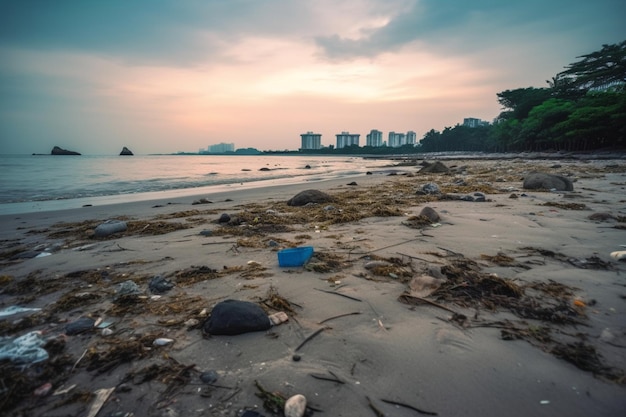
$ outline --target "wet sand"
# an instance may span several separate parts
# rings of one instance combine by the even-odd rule
[[[381,173],[339,180],[51,212],[1,216],[2,275],[1,309],[14,305],[43,309],[0,318],[1,335],[10,338],[40,330],[51,358],[22,370],[3,362],[2,408],[10,415],[87,415],[98,390],[113,388],[98,415],[173,416],[239,416],[247,409],[271,416],[259,394],[266,390],[277,400],[303,393],[314,415],[355,416],[412,416],[427,412],[439,415],[522,416],[619,416],[626,407],[624,381],[626,337],[625,264],[608,257],[626,246],[626,164],[618,160],[508,160],[444,160],[451,173],[421,174],[419,164],[394,167],[395,176]],[[202,324],[216,303],[228,299],[256,302],[268,312],[286,311],[290,320],[268,330],[232,336],[203,335]],[[575,181],[572,193],[522,189],[522,177],[532,169],[562,175]],[[315,255],[305,267],[279,267],[276,251],[292,246],[313,246]],[[303,189],[319,189],[334,197],[334,202],[291,208],[285,202]],[[84,316],[111,322],[111,335],[94,328],[77,335],[66,335],[66,325]],[[108,219],[126,220],[128,230],[102,238],[93,237],[94,227]],[[176,285],[158,298],[148,289],[149,280],[159,274]],[[120,298],[119,285],[130,280],[138,285],[140,296]],[[419,195],[415,193],[429,182],[439,185],[441,195]],[[438,289],[418,289],[424,275],[440,279]],[[426,205],[441,216],[436,222],[418,216]],[[46,382],[53,384],[49,394],[38,397],[32,392]],[[485,203],[460,199],[477,192],[485,193]],[[168,346],[153,346],[156,338],[173,339]],[[224,212],[232,218],[230,224],[216,222]],[[202,374],[218,377],[211,385],[201,380]],[[191,204],[205,198],[212,203]],[[74,386],[67,393],[51,393]]]

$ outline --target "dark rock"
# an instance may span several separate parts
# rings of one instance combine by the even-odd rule
[[[471,202],[475,201],[474,197],[470,195],[465,195],[461,197],[460,200],[464,201],[468,201]]]
[[[266,167],[262,167],[264,168],[259,169],[259,171],[271,171],[271,169]]]
[[[51,152],[51,155],[81,155],[81,154],[77,152],[64,149],[57,146],[54,146]]]
[[[439,214],[432,208],[428,206],[425,206],[420,212],[420,216],[422,216],[428,218],[432,223],[436,223],[439,222],[440,218]]]
[[[450,169],[440,161],[436,161],[436,162],[424,166],[419,172],[422,173],[446,173],[450,171]]]
[[[151,292],[159,294],[164,293],[170,290],[174,287],[174,283],[173,283],[162,276],[158,275],[152,278],[149,283],[149,288]]]
[[[486,201],[486,197],[484,193],[480,192],[476,192],[472,195],[474,196],[474,201],[479,202],[484,202]]]
[[[133,152],[126,147],[123,147],[122,151],[120,152],[120,156],[125,155],[130,156],[134,155]]]
[[[524,178],[523,185],[523,189],[544,189],[562,191],[573,191],[573,184],[571,180],[562,176],[539,172],[531,172]]]
[[[201,199],[193,201],[192,204],[192,205],[207,204],[212,204],[213,202],[205,198],[201,198]]]
[[[202,372],[200,375],[200,380],[205,383],[209,384],[213,384],[214,383],[219,379],[219,375],[216,371],[212,370],[208,370],[210,371]]]
[[[42,253],[41,251],[32,250],[28,250],[16,254],[10,258],[11,260],[24,259],[31,259],[36,257]]]
[[[213,309],[210,317],[204,324],[203,328],[205,333],[212,335],[235,335],[249,332],[262,331],[268,330],[271,326],[271,322],[264,310],[257,304],[245,301],[231,300],[226,300],[217,304]]]
[[[212,236],[213,232],[213,231],[209,229],[204,229],[206,230],[202,230],[199,234],[203,236]]]
[[[509,198],[513,199],[517,199],[520,197],[517,194],[513,193],[511,193],[509,197]]]
[[[359,185],[357,183],[353,181],[353,182],[348,183],[347,185],[350,186],[355,186]]]
[[[219,223],[228,223],[231,219],[230,215],[226,214],[228,213],[224,213],[219,217],[218,222]]]
[[[70,323],[66,325],[65,330],[66,335],[74,335],[82,333],[93,330],[95,324],[95,320],[91,318],[87,317],[81,317],[75,321]]]
[[[332,202],[333,198],[329,195],[321,191],[317,190],[306,190],[299,193],[287,201],[288,206],[303,206],[310,203],[321,203]]]
[[[420,190],[417,191],[417,194],[424,195],[435,195],[440,194],[440,190],[437,184],[433,183],[428,183],[424,185],[423,185]]]
[[[374,174],[370,171],[368,171],[367,170],[366,175],[372,175]]]
[[[311,169],[311,166],[307,164],[305,167],[305,169]]]

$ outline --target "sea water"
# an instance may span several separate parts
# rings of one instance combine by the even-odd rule
[[[62,209],[90,203],[91,201],[122,202],[190,195],[225,189],[236,185],[238,189],[272,185],[318,181],[324,179],[354,176],[389,165],[389,161],[346,156],[316,156],[258,155],[250,156],[228,155],[164,155],[98,156],[0,155],[0,214],[5,214]]]

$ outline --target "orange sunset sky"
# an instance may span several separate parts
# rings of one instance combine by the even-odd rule
[[[362,145],[371,129],[401,132],[416,131],[418,140],[430,129],[439,130],[462,122],[464,117],[475,117],[490,121],[501,111],[496,94],[507,89],[547,86],[546,82],[579,56],[626,39],[626,4],[623,0],[477,1],[394,0],[142,1],[0,1],[0,154],[48,153],[54,144],[86,154],[117,154],[125,145],[138,154],[196,151],[218,142],[233,142],[237,148],[254,147],[263,150],[298,149],[302,132],[321,132],[323,146],[334,144],[336,132],[360,133]]]

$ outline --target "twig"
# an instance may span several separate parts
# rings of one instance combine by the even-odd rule
[[[88,350],[89,349],[85,349],[85,351],[83,353],[75,363],[71,369],[70,373],[74,371],[74,370],[78,364],[83,358],[86,354]]]
[[[426,411],[410,405],[390,400],[382,399],[380,401],[390,404],[410,409],[422,414],[429,415],[438,415],[438,413],[434,412]]]
[[[347,316],[354,315],[358,315],[363,313],[360,312],[350,312],[352,313],[347,313],[331,317],[321,321],[317,324],[322,324],[331,320]]]
[[[332,294],[338,295],[355,301],[361,302],[362,300],[351,296],[340,293],[334,291],[330,291],[316,288],[316,290],[327,293]]]
[[[369,396],[366,396],[366,398],[368,402],[369,407],[373,410],[377,417],[385,417],[385,414],[373,404]]]
[[[297,351],[304,345],[324,330],[329,328],[327,327],[322,327],[306,338],[299,346],[295,348],[295,351]]]
[[[345,384],[345,382],[341,380],[334,375],[331,377],[325,375],[319,374],[314,374],[312,373],[309,375],[316,379],[334,382],[342,384]]]
[[[456,256],[464,257],[464,255],[460,253],[441,247],[438,247],[438,248]]]
[[[202,243],[202,245],[209,245],[226,244],[235,244],[238,242],[234,241],[224,241],[222,242],[210,242]]]

